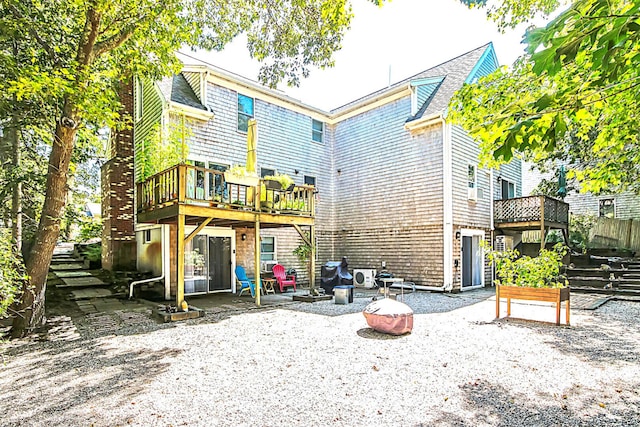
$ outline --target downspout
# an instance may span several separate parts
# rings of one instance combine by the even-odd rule
[[[453,287],[453,266],[452,253],[453,249],[452,245],[453,235],[453,202],[452,187],[453,183],[452,174],[452,153],[450,127],[442,116],[441,118],[443,129],[443,213],[444,217],[443,224],[443,268],[443,282],[442,291],[451,291]]]
[[[165,228],[163,225],[161,228],[161,232],[162,264],[161,270],[162,272],[161,276],[152,278],[135,281],[131,282],[129,288],[129,299],[133,299],[133,292],[134,286],[152,282],[159,281],[165,279],[166,274],[166,266],[169,264],[166,261],[166,256],[165,252],[169,253],[168,252],[165,247]],[[165,281],[165,299],[169,299],[170,295],[170,289],[167,285],[166,280]]]
[[[494,249],[495,235],[494,210],[494,202],[495,198],[494,191],[494,176],[493,169],[490,169],[490,196],[489,200],[490,204],[490,245],[491,249]],[[493,268],[493,264],[491,264],[491,286],[494,286],[495,280],[495,269]]]

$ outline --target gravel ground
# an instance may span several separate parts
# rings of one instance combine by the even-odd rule
[[[495,301],[492,292],[483,290],[456,295],[421,293],[405,295],[405,302],[415,310],[413,333],[398,338],[371,331],[361,312],[371,299],[357,296],[353,304],[342,306],[330,302],[289,304],[275,309],[211,314],[196,320],[165,325],[138,321],[108,336],[96,329],[78,327],[67,317],[50,318],[48,335],[35,339],[0,344],[0,425],[5,426],[330,426],[638,426],[640,418],[640,303],[611,301],[595,311],[572,310],[571,327],[542,323],[556,318],[552,307],[533,304],[513,304],[512,315],[535,320],[495,319]]]

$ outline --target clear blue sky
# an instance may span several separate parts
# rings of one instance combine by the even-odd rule
[[[313,70],[309,78],[302,80],[299,88],[280,87],[285,93],[310,105],[328,110],[339,106],[386,86],[391,74],[391,81],[396,82],[489,42],[493,42],[501,65],[509,65],[525,51],[521,43],[524,27],[502,34],[498,32],[495,24],[486,19],[486,11],[482,9],[469,10],[457,0],[394,0],[379,8],[364,0],[352,0],[355,17],[344,41],[342,50],[335,53],[335,68],[321,70]],[[244,38],[240,37],[233,42],[222,52],[207,52],[189,53],[207,62],[248,78],[256,79],[259,64],[249,57]]]

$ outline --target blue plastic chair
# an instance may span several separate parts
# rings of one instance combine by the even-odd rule
[[[244,291],[249,290],[253,298],[255,298],[255,285],[254,281],[248,278],[245,271],[243,267],[238,265],[235,269],[236,279],[240,285],[240,290],[238,296],[241,296]],[[261,294],[265,294],[264,293],[262,286],[260,281],[259,283],[259,287]]]

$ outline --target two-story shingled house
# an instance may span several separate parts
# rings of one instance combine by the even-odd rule
[[[209,65],[185,65],[180,75],[157,82],[137,82],[126,100],[134,113],[133,131],[121,132],[112,149],[112,158],[103,168],[105,235],[103,241],[105,266],[115,268],[136,259],[138,270],[152,270],[165,281],[166,297],[181,300],[183,293],[235,292],[234,265],[257,272],[272,260],[297,269],[299,281],[309,280],[292,252],[307,231],[315,251],[315,265],[347,256],[350,268],[379,269],[383,263],[397,275],[415,283],[418,289],[445,290],[471,289],[489,284],[492,277],[479,242],[492,239],[494,230],[494,199],[518,197],[522,188],[520,163],[516,160],[497,171],[481,169],[477,162],[478,146],[462,129],[447,122],[447,107],[455,91],[498,67],[492,44],[487,44],[329,112],[315,108],[244,78]],[[223,173],[232,165],[245,163],[247,120],[254,117],[258,125],[257,171],[263,176],[276,172],[290,175],[296,183],[294,191],[270,194],[282,205],[263,210],[258,200],[265,200],[264,187],[246,187],[228,182]],[[187,162],[141,181],[140,152],[153,127],[164,129],[172,123],[182,129],[188,148]]]

